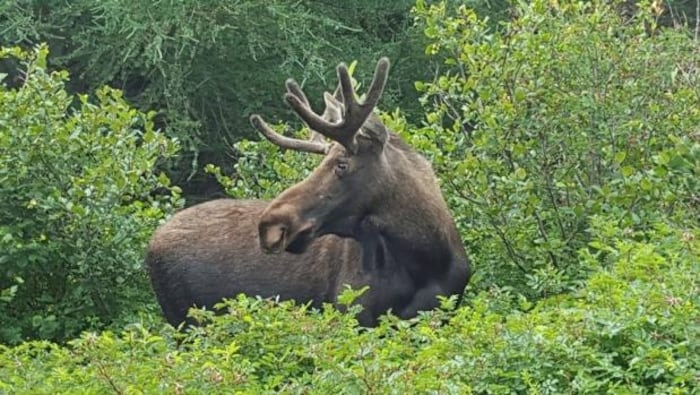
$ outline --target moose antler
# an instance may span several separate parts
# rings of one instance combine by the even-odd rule
[[[328,151],[330,145],[322,141],[314,140],[315,136],[312,132],[311,140],[303,140],[284,136],[276,132],[258,115],[256,114],[250,116],[251,124],[271,142],[280,147],[305,152],[321,154],[325,155]]]
[[[339,84],[333,95],[327,93],[323,96],[327,107],[321,117],[312,110],[309,102],[299,85],[292,78],[286,81],[287,93],[283,96],[287,102],[304,122],[311,131],[311,139],[307,140],[285,137],[274,131],[259,115],[255,114],[250,117],[251,124],[272,143],[284,148],[313,153],[327,154],[330,144],[323,142],[323,135],[343,145],[350,152],[354,154],[357,150],[355,136],[372,112],[384,90],[389,68],[389,60],[385,56],[378,61],[370,88],[363,103],[358,103],[346,65],[342,62],[337,68]]]
[[[309,140],[304,140],[286,137],[276,132],[258,115],[255,114],[250,117],[251,124],[272,143],[284,148],[311,153],[326,154],[330,145],[324,142],[322,135],[310,128],[311,135]],[[294,80],[290,78],[285,83],[287,90],[287,95],[291,95],[295,97],[306,106],[310,108],[310,104],[301,88]]]
[[[355,136],[372,112],[383,92],[388,75],[389,65],[389,60],[385,56],[378,61],[370,88],[363,103],[359,103],[356,99],[350,76],[346,65],[342,63],[336,68],[340,85],[340,93],[342,97],[343,111],[341,122],[333,122],[315,113],[303,99],[291,92],[285,93],[285,99],[295,111],[300,118],[312,129],[341,144],[351,153],[355,153],[357,149]]]
[[[310,104],[303,91],[296,81],[292,78],[288,78],[285,83],[288,93],[294,95],[300,99],[304,104],[310,108]],[[325,144],[323,141],[323,135],[322,135],[310,128],[310,141],[317,143]]]
[[[323,141],[323,136],[311,129],[311,136],[309,140],[304,140],[282,136],[282,135],[276,132],[257,114],[250,115],[250,122],[253,126],[256,129],[272,143],[280,147],[293,150],[325,155],[330,147],[330,145]],[[309,101],[299,85],[291,78],[284,83],[287,87],[287,95],[293,96],[307,107],[311,107]]]

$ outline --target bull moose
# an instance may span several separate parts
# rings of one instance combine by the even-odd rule
[[[357,318],[362,326],[375,326],[379,316],[390,310],[400,318],[409,318],[439,305],[438,296],[461,295],[470,276],[469,261],[430,164],[395,133],[389,130],[373,111],[384,89],[389,69],[389,60],[383,57],[377,64],[373,79],[364,101],[357,100],[347,67],[341,63],[337,68],[339,83],[334,94],[324,93],[325,111],[321,116],[314,112],[299,85],[292,79],[287,80],[285,100],[313,133],[310,140],[290,138],[277,133],[258,115],[251,115],[251,124],[271,142],[283,148],[324,155],[324,159],[306,179],[287,189],[272,201],[221,199],[198,204],[179,212],[157,230],[151,239],[146,259],[155,293],[168,321],[175,326],[186,320],[190,306],[212,306],[223,299],[243,294],[292,300],[318,307],[325,303],[334,303],[346,284],[356,289],[365,286],[370,288],[357,300],[364,308]]]

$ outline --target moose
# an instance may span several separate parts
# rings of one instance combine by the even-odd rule
[[[257,114],[250,117],[253,127],[278,147],[326,156],[307,178],[285,190],[272,201],[220,199],[198,204],[178,212],[155,232],[149,244],[146,259],[155,293],[167,320],[174,326],[190,322],[187,315],[190,306],[208,307],[239,294],[292,300],[319,308],[324,303],[336,304],[338,295],[348,285],[355,289],[369,287],[356,301],[364,307],[357,317],[360,326],[375,326],[380,316],[389,311],[403,319],[414,317],[418,312],[433,309],[439,305],[438,296],[462,295],[470,276],[469,260],[429,162],[386,126],[374,112],[385,86],[389,70],[388,58],[380,58],[373,79],[364,100],[357,99],[347,67],[342,62],[336,69],[339,82],[334,94],[324,93],[325,111],[320,115],[314,111],[300,86],[292,79],[287,80],[284,99],[311,131],[311,138],[307,140],[284,136],[276,132]]]

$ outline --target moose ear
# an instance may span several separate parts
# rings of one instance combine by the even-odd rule
[[[370,144],[371,144],[372,148],[377,148],[381,150],[386,142],[388,137],[388,132],[386,127],[376,114],[371,114],[361,128],[356,137],[365,141]]]
[[[342,103],[333,96],[327,92],[324,92],[324,100],[326,107],[322,116],[326,120],[333,123],[341,121],[343,118],[343,107]]]

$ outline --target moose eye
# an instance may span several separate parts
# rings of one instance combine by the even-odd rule
[[[344,176],[347,172],[349,167],[347,162],[343,162],[341,161],[336,163],[334,171],[337,176],[340,177]]]

